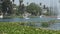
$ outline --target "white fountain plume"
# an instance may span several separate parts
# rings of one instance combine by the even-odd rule
[[[42,16],[44,15],[40,15],[40,18],[44,17]]]
[[[3,18],[3,15],[0,15],[0,18]]]
[[[27,19],[31,19],[27,16],[31,15],[29,13],[25,13],[23,16],[23,18]]]
[[[60,0],[58,0],[57,6],[58,10],[58,14],[57,19],[60,19]]]
[[[2,15],[1,13],[0,18],[3,18],[3,14]]]

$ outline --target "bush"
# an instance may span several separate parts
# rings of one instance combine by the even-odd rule
[[[36,28],[29,26],[23,26],[19,25],[22,23],[20,22],[0,22],[0,34],[60,34],[60,31],[54,30],[50,30],[42,28]],[[24,23],[25,23],[25,22],[24,21]]]
[[[25,23],[20,23],[20,25],[25,25]]]
[[[55,22],[55,20],[50,20],[49,22],[50,24],[54,24]]]
[[[44,22],[40,25],[43,27],[49,27],[50,24],[48,22]]]
[[[26,24],[29,26],[35,26],[35,23],[34,22],[30,22]]]

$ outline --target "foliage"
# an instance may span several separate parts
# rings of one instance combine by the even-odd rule
[[[57,20],[51,20],[47,22],[42,22],[41,26],[44,27],[48,27],[52,24],[57,23],[55,21]]]
[[[2,4],[2,11],[5,16],[6,11],[9,15],[10,14],[12,13],[12,2],[11,4],[10,0],[4,0],[4,2]],[[8,8],[8,9],[7,10],[7,8]]]
[[[22,4],[23,3],[23,0],[20,1],[20,0],[19,0],[19,7],[17,7],[14,3],[15,0],[12,0],[12,2],[10,0],[4,0],[4,2],[2,3],[2,7],[0,7],[1,10],[2,10],[3,13],[5,15],[5,14],[7,12],[8,14],[15,14],[15,15],[20,15],[21,14],[21,15],[24,14],[24,12],[26,12],[27,11],[29,13],[36,16],[40,16],[42,12],[42,10],[41,7],[40,7],[42,4],[40,3],[40,6],[34,3],[32,3],[30,5],[26,6],[24,4]],[[55,12],[53,13],[53,10],[52,10],[54,8],[48,7],[48,10],[47,13],[44,15],[51,16],[51,15],[57,15],[57,13]],[[13,8],[17,8],[17,10],[13,10]],[[7,10],[7,6],[9,10]],[[15,5],[16,7],[14,7]],[[45,5],[44,5],[45,8]],[[27,3],[27,4],[29,4]],[[13,3],[12,3],[13,2]]]
[[[29,22],[25,23],[28,25],[26,26],[35,26],[35,24],[36,23],[32,22],[27,23]]]
[[[12,16],[4,16],[4,18],[23,18],[23,16],[19,16],[15,15],[16,16],[10,15]]]
[[[48,22],[44,22],[40,25],[43,27],[48,27],[49,25],[49,23]]]
[[[55,21],[57,20],[50,20],[49,23],[52,24],[57,23]]]
[[[27,26],[25,26],[19,25],[22,23],[20,22],[21,23],[17,22],[0,22],[0,34],[60,34],[60,31],[52,30],[50,30],[42,28],[35,28]]]
[[[31,13],[33,15],[38,15],[38,12],[40,16],[42,10],[41,9],[37,4],[33,3],[32,3],[26,7],[27,12]]]

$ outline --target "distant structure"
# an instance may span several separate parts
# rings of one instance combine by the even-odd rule
[[[43,7],[42,13],[44,14],[47,13],[48,6],[47,8],[44,4]]]
[[[49,8],[44,5],[43,6],[41,2],[40,5],[40,6],[42,10],[42,14],[41,15],[43,15],[45,13],[47,13],[47,9]]]
[[[40,17],[41,19],[44,15],[45,17],[45,15],[48,11],[48,6],[47,8],[44,4],[43,6],[41,2],[40,5],[40,6],[42,10]]]

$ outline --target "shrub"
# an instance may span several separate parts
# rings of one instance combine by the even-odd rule
[[[49,27],[49,23],[48,22],[44,22],[40,25],[43,27]]]
[[[31,22],[27,23],[28,26],[35,26],[35,23]]]

